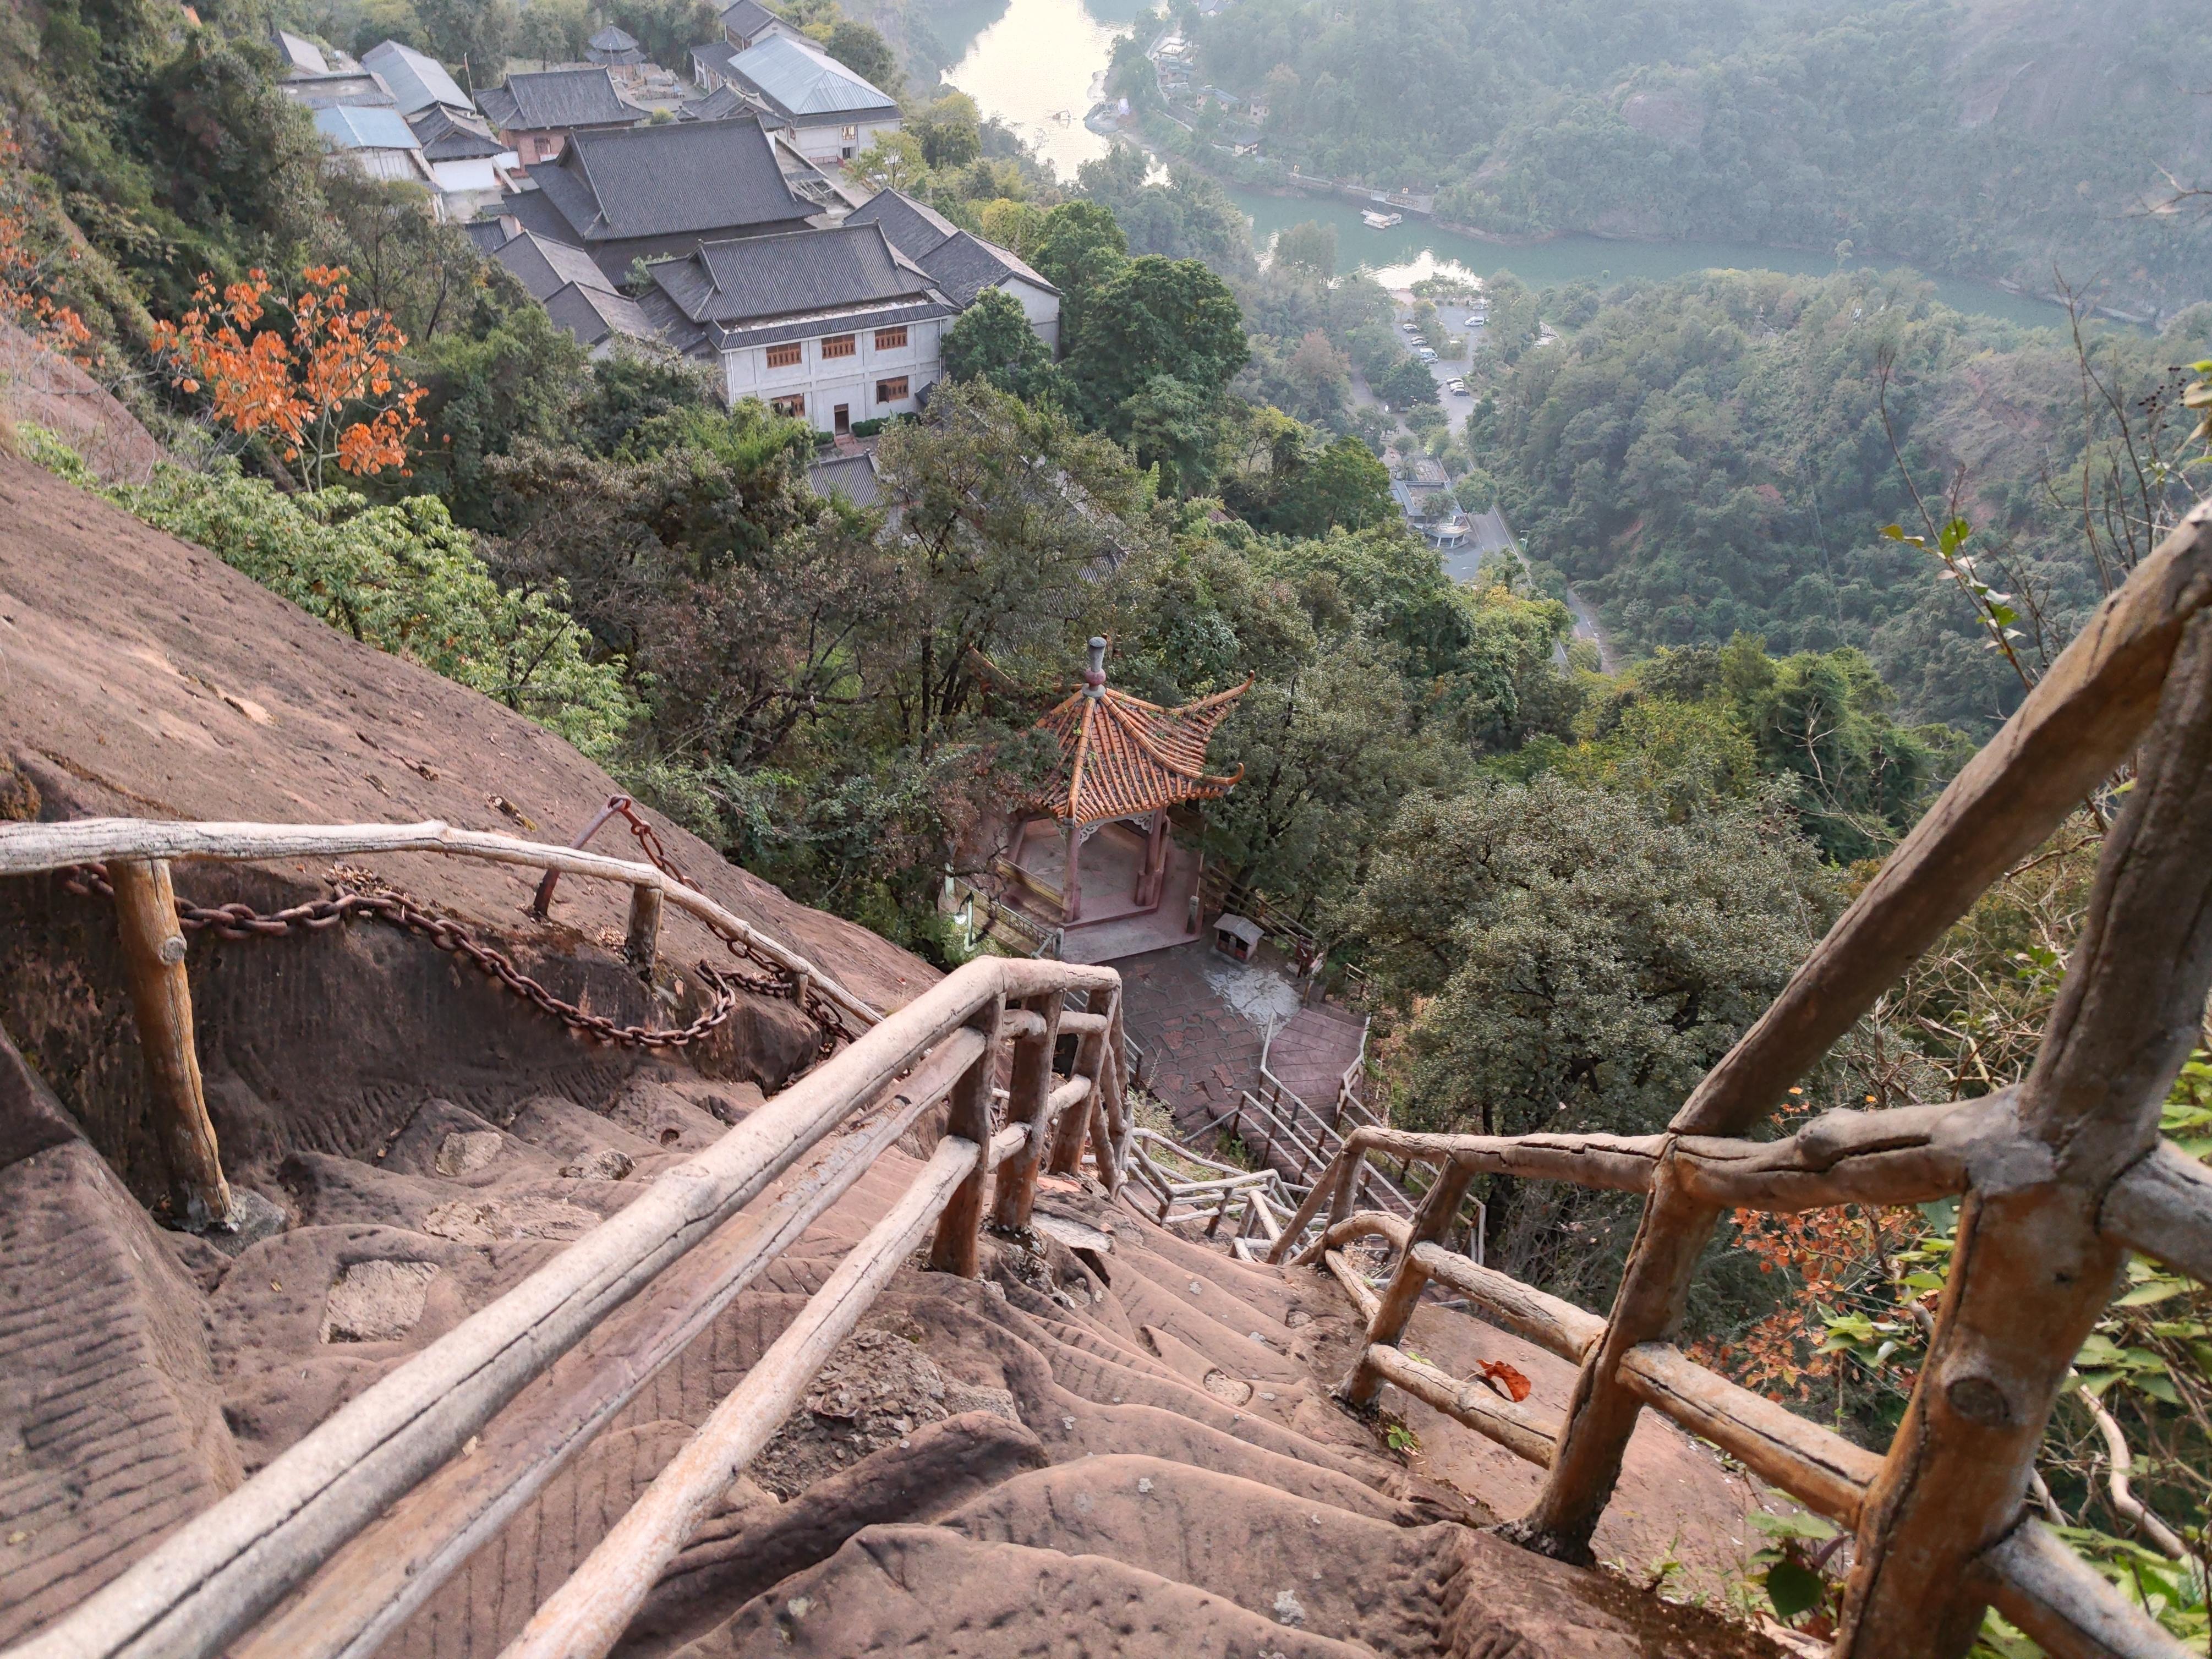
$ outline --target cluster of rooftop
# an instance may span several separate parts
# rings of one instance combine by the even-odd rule
[[[871,192],[845,175],[844,166],[902,120],[897,100],[830,56],[797,26],[754,0],[737,0],[720,14],[720,39],[691,49],[692,92],[679,108],[655,117],[624,93],[656,70],[631,35],[611,27],[592,37],[588,63],[518,73],[471,96],[437,61],[391,40],[356,59],[280,31],[283,91],[311,108],[329,149],[374,176],[425,185],[439,216],[454,219],[569,332],[595,354],[630,343],[678,352],[713,365],[729,401],[755,396],[830,434],[918,410],[940,372],[942,332],[953,319],[992,289],[1012,296],[1046,344],[1058,349],[1060,294],[1018,258],[897,191]]]

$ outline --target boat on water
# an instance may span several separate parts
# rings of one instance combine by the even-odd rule
[[[1361,213],[1362,222],[1367,228],[1378,231],[1393,228],[1403,222],[1403,215],[1396,212],[1383,212],[1373,210],[1364,210]]]

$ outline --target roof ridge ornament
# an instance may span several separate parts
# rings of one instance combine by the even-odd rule
[[[1061,821],[1086,823],[1142,815],[1186,801],[1218,799],[1241,780],[1243,768],[1219,776],[1205,771],[1206,753],[1214,730],[1253,680],[1175,708],[1164,708],[1107,686],[1104,663],[1108,640],[1093,635],[1082,688],[1050,709],[1037,724],[1058,740],[1062,760],[1033,799],[1034,806]]]

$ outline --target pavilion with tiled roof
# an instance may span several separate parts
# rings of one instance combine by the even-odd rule
[[[1058,740],[1060,758],[1030,808],[1057,821],[1066,838],[1061,896],[1064,923],[1076,923],[1083,915],[1079,863],[1085,828],[1113,820],[1149,820],[1146,850],[1133,898],[1138,909],[1158,906],[1164,872],[1170,809],[1182,803],[1221,798],[1241,779],[1243,768],[1224,775],[1206,771],[1206,753],[1214,731],[1251,682],[1172,709],[1108,687],[1103,665],[1107,641],[1093,637],[1084,687],[1048,712],[1037,724]]]

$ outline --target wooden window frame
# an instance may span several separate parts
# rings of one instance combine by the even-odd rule
[[[910,397],[910,376],[902,375],[884,379],[876,383],[876,400],[878,404],[886,404],[904,400]]]
[[[786,418],[807,419],[805,393],[793,393],[769,398],[771,411]]]
[[[857,334],[848,333],[842,335],[825,337],[818,340],[819,356],[824,361],[850,358],[857,355]]]
[[[908,343],[908,331],[906,325],[875,330],[873,346],[878,351],[905,349]]]
[[[768,345],[765,349],[765,366],[770,369],[801,366],[804,362],[804,348],[802,343],[794,342]]]

